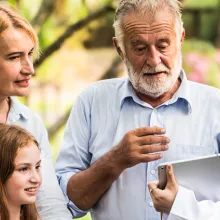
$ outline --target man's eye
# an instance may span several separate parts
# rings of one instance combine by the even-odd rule
[[[161,50],[164,50],[168,47],[164,45],[161,45],[157,47]]]
[[[140,53],[141,53],[145,52],[146,48],[147,47],[140,47],[138,48],[137,49],[136,47],[135,52]]]

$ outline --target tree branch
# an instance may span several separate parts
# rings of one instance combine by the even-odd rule
[[[107,6],[102,9],[101,9],[94,13],[90,14],[90,15],[74,24],[70,25],[62,35],[53,43],[47,48],[43,52],[41,57],[36,62],[35,60],[34,67],[36,68],[42,64],[48,57],[60,48],[67,38],[69,38],[73,33],[74,32],[81,29],[82,28],[92,21],[97,19],[103,16],[107,13],[115,11],[115,9],[114,8],[110,6]]]
[[[72,105],[66,112],[64,115],[59,118],[58,119],[53,125],[48,128],[48,133],[49,139],[52,139],[57,132],[67,121],[69,117],[72,107]],[[114,78],[118,76],[118,67],[121,62],[121,60],[118,56],[114,58],[111,65],[99,80],[102,80],[110,78]]]
[[[39,9],[36,15],[32,20],[31,23],[34,28],[37,29],[45,23],[45,22],[50,16],[52,14],[55,7],[55,1],[53,0],[43,0]]]

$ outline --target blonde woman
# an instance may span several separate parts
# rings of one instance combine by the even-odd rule
[[[42,171],[43,183],[37,195],[37,207],[42,220],[64,220],[71,219],[71,216],[67,208],[66,202],[60,189],[58,184],[52,163],[52,157],[46,129],[40,118],[28,108],[12,97],[15,96],[26,96],[29,91],[29,83],[34,73],[33,62],[33,56],[38,54],[38,39],[36,34],[30,24],[21,16],[17,10],[4,4],[0,4],[0,122],[2,123],[19,125],[34,135],[39,144],[40,152],[41,150]]]

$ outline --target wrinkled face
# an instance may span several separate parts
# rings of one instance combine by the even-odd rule
[[[23,204],[30,204],[35,202],[36,200],[36,195],[37,193],[42,180],[41,178],[40,169],[40,153],[38,147],[33,143],[32,143],[26,147],[23,147],[18,150],[17,155],[14,162],[15,164],[15,169],[11,177],[7,180],[6,184],[7,200],[9,204],[9,206],[19,206]]]
[[[129,78],[134,88],[138,93],[152,97],[159,97],[171,89],[172,89],[180,73],[182,64],[181,49],[181,39],[177,40],[174,24],[174,20],[173,15],[166,11],[161,12],[157,12],[153,18],[149,17],[149,15],[143,15],[132,13],[124,17],[123,21],[124,39],[124,50],[123,59],[128,71]]]
[[[30,37],[25,31],[21,29],[10,28],[3,31],[0,35],[0,98],[4,98],[10,96],[27,96],[29,89],[29,81],[34,73],[32,57],[33,52],[34,48],[34,44]]]

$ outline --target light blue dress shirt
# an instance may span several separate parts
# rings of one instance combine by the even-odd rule
[[[6,124],[15,124],[20,126],[24,128],[28,131],[35,137],[39,144],[41,155],[41,164],[42,184],[37,195],[37,208],[42,220],[68,220],[72,219],[71,215],[67,207],[66,201],[60,188],[57,181],[54,168],[52,162],[52,156],[49,143],[48,138],[47,132],[43,123],[41,119],[27,107],[22,104],[17,100],[11,96],[11,105]]]
[[[159,163],[174,160],[206,155],[216,153],[218,149],[216,138],[220,131],[220,90],[211,87],[193,82],[187,80],[183,70],[181,74],[182,82],[178,90],[171,99],[155,108],[151,106],[138,98],[127,78],[112,79],[96,82],[90,86],[80,94],[72,109],[65,131],[62,147],[56,163],[56,170],[59,183],[65,195],[74,217],[83,216],[85,212],[77,208],[68,198],[66,194],[67,184],[71,176],[81,171],[86,169],[99,158],[112,149],[123,137],[125,133],[136,128],[147,126],[158,126],[166,129],[166,134],[171,140],[168,151],[163,153],[163,159],[154,162],[142,163],[131,168],[125,169],[119,177],[91,210],[92,219],[97,220],[160,220],[160,214],[155,211],[152,201],[147,188],[147,183],[158,179],[157,167]]]

